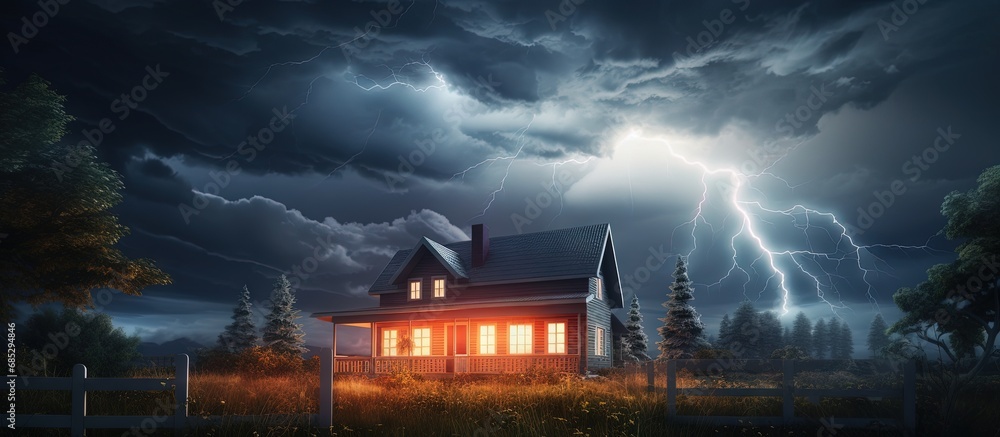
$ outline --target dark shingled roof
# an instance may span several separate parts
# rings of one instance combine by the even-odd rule
[[[414,249],[399,250],[386,266],[369,290],[372,295],[401,290],[400,286],[392,283],[399,270],[410,260],[412,252],[425,246],[446,263],[449,270],[460,272],[460,276],[467,277],[469,285],[551,279],[579,278],[596,276],[605,250],[605,243],[609,243],[610,224],[599,224],[571,228],[507,236],[489,237],[489,252],[485,266],[471,268],[471,240],[441,245],[424,237]],[[610,278],[617,289],[619,278]]]

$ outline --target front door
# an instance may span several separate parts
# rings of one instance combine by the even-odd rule
[[[447,330],[448,349],[455,358],[447,370],[450,372],[463,373],[467,371],[468,349],[468,325],[463,323],[452,325],[448,325]]]

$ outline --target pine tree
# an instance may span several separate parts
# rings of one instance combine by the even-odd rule
[[[270,297],[271,311],[267,316],[262,338],[265,345],[280,354],[297,355],[307,351],[304,347],[304,335],[299,324],[295,323],[298,318],[299,311],[294,309],[295,299],[291,289],[291,285],[283,273],[275,283]]]
[[[627,361],[646,361],[650,359],[648,355],[648,338],[643,330],[642,323],[643,318],[640,309],[639,302],[637,296],[633,296],[629,312],[625,323],[627,332],[624,339],[623,344],[624,349],[623,358]]]
[[[770,357],[775,350],[782,348],[782,326],[776,314],[770,311],[766,311],[759,314],[758,317],[760,328],[760,337],[759,346],[757,349],[759,357],[765,358]]]
[[[799,312],[794,320],[792,330],[792,345],[797,347],[807,354],[810,354],[813,350],[812,328],[811,323],[807,316],[803,312]]]
[[[751,302],[747,300],[741,303],[739,307],[735,310],[730,331],[730,345],[729,349],[736,357],[743,358],[760,358],[760,351],[761,331],[759,315]]]
[[[827,327],[830,358],[833,359],[839,359],[842,355],[840,348],[843,345],[840,339],[842,332],[840,322],[836,317],[832,317]]]
[[[840,325],[841,327],[841,334],[837,337],[840,343],[838,349],[840,354],[839,359],[851,359],[854,350],[853,345],[852,333],[849,324],[844,323]]]
[[[792,345],[792,340],[791,329],[787,326],[786,325],[783,329],[782,340],[782,347]]]
[[[248,288],[244,286],[243,291],[237,304],[234,308],[232,318],[233,322],[226,327],[223,333],[218,336],[219,347],[223,350],[233,353],[238,353],[257,344],[257,337],[256,333]]]
[[[719,333],[717,339],[717,344],[714,348],[721,349],[729,349],[731,345],[733,334],[732,324],[728,313],[725,313],[720,323]]]
[[[872,353],[873,357],[878,358],[883,358],[885,355],[884,349],[890,345],[890,339],[886,332],[888,328],[887,324],[881,315],[877,313],[870,326],[870,327],[867,339],[868,348]]]
[[[708,346],[707,342],[704,337],[704,324],[700,321],[700,316],[689,302],[694,299],[690,281],[687,274],[686,260],[679,255],[674,273],[675,282],[669,287],[671,291],[669,300],[662,305],[667,308],[666,317],[660,319],[664,324],[657,330],[663,340],[657,343],[660,353],[658,360],[692,358],[695,352]]]
[[[812,337],[813,339],[813,349],[816,359],[824,359],[829,354],[830,345],[828,341],[829,333],[827,325],[824,319],[820,318],[816,323],[814,328]]]

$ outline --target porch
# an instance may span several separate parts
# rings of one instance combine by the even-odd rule
[[[419,373],[485,373],[522,372],[534,367],[542,367],[560,372],[578,372],[580,365],[579,356],[573,355],[525,354],[525,355],[487,356],[448,356],[372,357],[335,357],[333,367],[335,373],[383,374],[404,369]]]

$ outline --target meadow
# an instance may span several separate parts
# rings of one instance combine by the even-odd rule
[[[796,415],[815,418],[815,425],[789,428],[756,425],[724,426],[713,425],[710,415],[781,415],[781,400],[776,398],[679,397],[679,414],[705,416],[693,425],[668,424],[665,417],[666,402],[663,393],[648,393],[642,369],[616,371],[594,379],[543,372],[433,380],[406,373],[370,378],[363,376],[338,376],[335,383],[334,436],[665,436],[772,435],[877,436],[900,435],[894,430],[849,430],[824,425],[820,418],[853,417],[896,417],[902,409],[898,400],[825,399],[816,406],[803,399],[796,399]],[[191,375],[189,415],[215,418],[215,423],[188,430],[188,435],[209,436],[309,436],[326,434],[309,426],[309,415],[317,413],[319,384],[317,375],[300,373],[278,376],[253,376],[196,373]],[[166,401],[173,400],[170,393],[98,392],[88,395],[88,412],[92,415],[149,415],[159,397]],[[994,435],[997,428],[986,416],[999,405],[992,395],[1000,388],[1000,378],[993,377],[978,386],[979,394],[962,408],[971,435]],[[817,387],[864,388],[893,383],[892,379],[862,377],[846,372],[820,372],[800,375],[801,383]],[[776,387],[780,379],[772,376],[697,378],[689,374],[678,377],[678,386],[753,387]],[[68,393],[26,392],[22,412],[67,414]],[[923,393],[918,401],[923,430],[932,430],[933,397]],[[122,435],[122,430],[88,431],[88,435]],[[173,435],[172,430],[158,430],[134,435]],[[32,431],[31,435],[68,435],[58,431]],[[663,378],[658,378],[658,387],[664,388]]]

